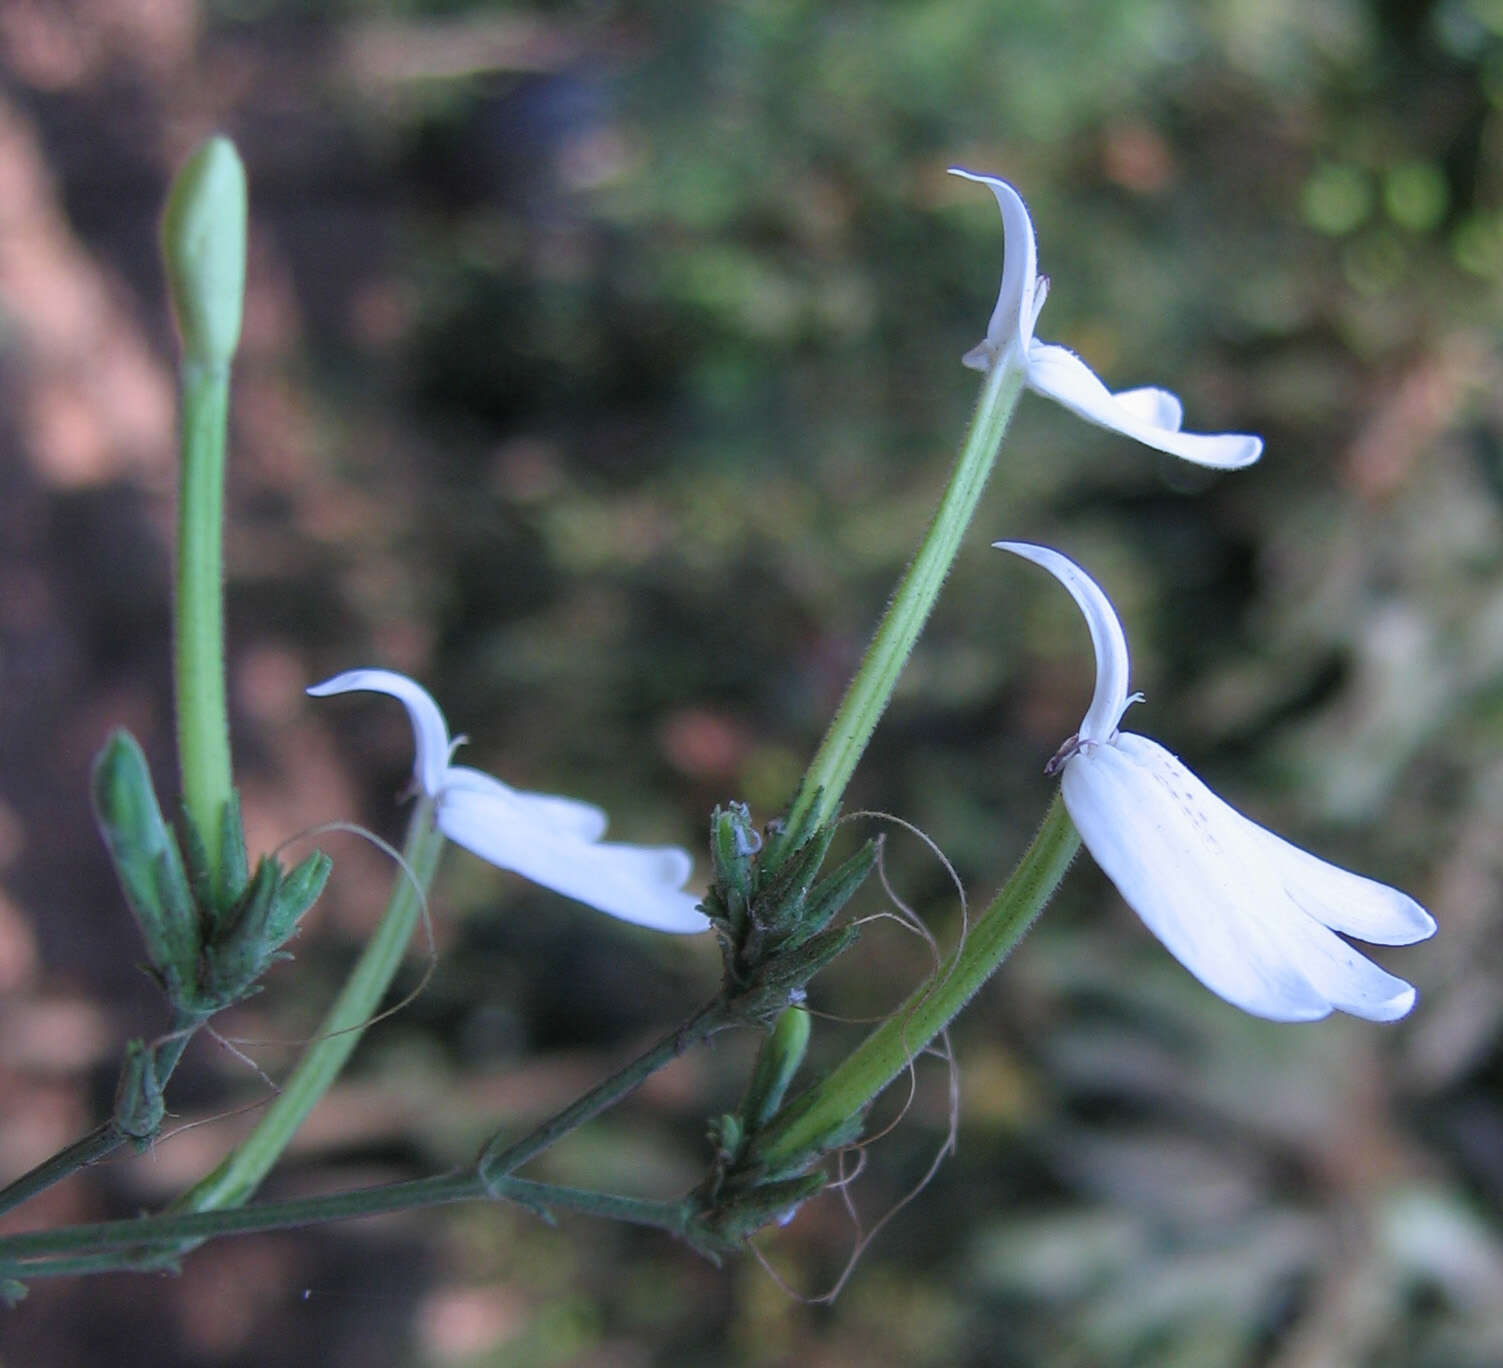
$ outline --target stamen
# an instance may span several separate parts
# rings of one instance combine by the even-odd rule
[[[1044,773],[1049,776],[1053,776],[1061,771],[1065,764],[1083,749],[1084,744],[1077,733],[1064,742],[1045,766]]]

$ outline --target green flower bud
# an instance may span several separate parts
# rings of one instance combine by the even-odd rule
[[[778,1109],[807,1052],[811,1028],[809,1012],[797,1007],[789,1007],[781,1013],[763,1044],[741,1105],[739,1114],[748,1133],[760,1130]]]
[[[147,1149],[160,1128],[165,1114],[162,1084],[156,1075],[156,1053],[139,1039],[132,1039],[127,1044],[125,1058],[117,1089],[114,1110],[114,1122],[119,1131],[130,1138],[138,1152]]]
[[[716,1163],[728,1165],[733,1164],[739,1157],[745,1138],[745,1132],[739,1117],[729,1113],[724,1113],[709,1122],[708,1138],[716,1153]]]
[[[231,141],[216,135],[200,145],[176,177],[170,191],[162,225],[162,248],[174,315],[186,363],[227,368],[237,348],[241,330],[246,258],[247,188],[244,168]]]
[[[732,803],[726,808],[716,807],[711,817],[711,849],[713,868],[712,900],[720,904],[715,908],[738,940],[747,933],[746,919],[755,884],[755,859],[762,846],[761,836],[753,824],[746,804]]]
[[[130,734],[122,730],[112,735],[96,759],[92,780],[92,798],[97,820],[123,890],[143,934],[151,966],[176,1005],[186,1005],[194,989],[201,942],[200,922],[176,840],[162,817],[143,752]]]

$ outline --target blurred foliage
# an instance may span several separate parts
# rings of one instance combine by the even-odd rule
[[[246,821],[270,844],[315,821],[358,815],[389,836],[409,762],[406,722],[379,704],[307,707],[300,684],[351,665],[390,665],[422,676],[486,769],[609,806],[619,836],[700,844],[710,806],[737,797],[768,818],[784,803],[939,492],[976,386],[957,359],[985,330],[1002,256],[995,206],[947,164],[1005,174],[1028,198],[1052,290],[1039,332],[1078,349],[1116,388],[1158,382],[1182,394],[1190,427],[1264,433],[1263,462],[1223,479],[1176,465],[1027,398],[971,539],[850,795],[928,831],[982,903],[1022,846],[1049,793],[1041,764],[1077,723],[1090,690],[1088,644],[1065,597],[985,549],[998,536],[1046,539],[1090,565],[1128,620],[1144,729],[1280,832],[1421,896],[1442,924],[1434,943],[1386,957],[1422,989],[1411,1021],[1280,1027],[1240,1018],[1170,962],[1089,864],[958,1028],[960,1151],[877,1238],[833,1309],[790,1298],[750,1259],[717,1273],[651,1234],[484,1209],[205,1251],[176,1285],[118,1280],[41,1288],[0,1330],[7,1362],[77,1363],[107,1330],[114,1363],[474,1363],[1488,1365],[1503,1359],[1503,1051],[1499,1047],[1503,688],[1502,9],[1492,0],[1149,0],[509,4],[215,0],[200,9],[69,2],[6,9],[1,133],[33,154],[74,274],[101,273],[116,340],[56,361],[70,334],[8,274],[0,273],[5,724],[0,845],[9,900],[35,920],[36,966],[8,982],[17,1014],[78,986],[110,1003],[110,1038],[141,1030],[128,930],[64,920],[113,904],[88,819],[82,767],[109,724],[127,722],[166,766],[164,452],[137,441],[109,379],[123,336],[165,368],[170,345],[149,246],[157,196],[180,152],[216,123],[237,138],[252,177],[253,259],[232,479],[231,624]],[[408,1173],[463,1159],[499,1116],[540,1116],[710,991],[714,954],[610,925],[455,854],[435,910],[441,958],[425,993],[373,1035],[282,1190]],[[688,1062],[541,1166],[549,1176],[662,1193],[690,1187],[708,1160],[704,1120],[734,1104],[753,1050],[749,1039]],[[282,1040],[309,1030],[379,897],[385,870],[337,851],[331,913],[234,1036]],[[912,1112],[874,1151],[855,1198],[869,1222],[921,1178],[946,1132],[948,1101],[926,1062]],[[890,1007],[929,961],[914,940],[877,926],[816,993],[818,1008],[856,1016]],[[778,1274],[806,1294],[834,1283],[855,1235],[834,1197],[764,1243]],[[213,1160],[192,1132],[71,1199],[74,1218],[138,1209]],[[943,937],[956,923],[952,887],[917,841],[891,832],[889,876]],[[41,394],[113,414],[95,466],[60,466]],[[242,1104],[259,1084],[227,1053],[199,1052],[182,1101],[196,1119]],[[812,1053],[826,1067],[860,1028],[818,1023]],[[5,1114],[41,1107],[36,1079],[19,1067]],[[61,1071],[85,1099],[113,1061]]]

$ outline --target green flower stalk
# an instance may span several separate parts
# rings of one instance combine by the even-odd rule
[[[1002,215],[1005,245],[1002,279],[985,337],[962,361],[987,376],[977,411],[939,510],[885,617],[791,808],[786,831],[799,837],[830,819],[942,584],[993,462],[1016,402],[1025,387],[1053,400],[1093,425],[1119,433],[1181,459],[1217,469],[1241,469],[1260,458],[1262,439],[1249,434],[1184,432],[1182,404],[1171,392],[1154,387],[1112,392],[1075,352],[1034,338],[1034,329],[1048,292],[1048,280],[1037,273],[1036,236],[1025,204],[1012,186],[997,178],[954,168],[954,174],[989,187]],[[1023,860],[937,982],[920,989],[827,1078],[789,1105],[751,1146],[751,1158],[778,1174],[808,1163],[832,1146],[845,1142],[867,1107],[951,1021],[1033,925],[1079,847],[1080,838],[1058,795]]]
[[[801,783],[785,822],[785,838],[775,847],[774,858],[787,854],[795,837],[823,826],[837,811],[847,785],[892,694],[902,670],[934,606],[989,477],[1025,381],[1021,370],[999,366],[989,372],[955,467],[934,516],[914,558],[901,579],[869,647]]]
[[[162,252],[181,347],[180,491],[175,603],[175,679],[179,758],[185,809],[203,845],[209,870],[217,872],[221,858],[222,816],[232,793],[232,777],[224,666],[222,590],[222,510],[230,367],[240,337],[246,251],[247,191],[244,169],[231,142],[214,136],[199,147],[172,184],[162,226]]]
[[[776,856],[780,858],[799,840],[834,816],[850,778],[936,600],[988,478],[1018,399],[1025,387],[1054,400],[1087,422],[1196,464],[1223,469],[1241,468],[1259,459],[1262,440],[1247,434],[1201,434],[1182,431],[1182,405],[1172,393],[1152,386],[1112,393],[1079,356],[1064,347],[1036,340],[1033,330],[1048,293],[1048,279],[1037,274],[1036,236],[1025,204],[1012,186],[997,178],[954,168],[951,173],[991,188],[1001,212],[1006,247],[1001,284],[985,339],[962,358],[966,366],[984,372],[987,378],[956,466],[931,525],[893,597],[874,638],[796,794]]]

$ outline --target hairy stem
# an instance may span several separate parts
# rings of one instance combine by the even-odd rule
[[[476,1168],[488,1181],[511,1172],[573,1130],[620,1101],[654,1073],[692,1047],[737,1021],[723,999],[718,997],[683,1024],[667,1034],[637,1058],[518,1141],[507,1144],[504,1132],[493,1136],[483,1149]]]
[[[184,805],[204,846],[213,878],[219,873],[223,808],[232,796],[232,776],[224,658],[222,535],[223,490],[229,393],[229,365],[184,361],[181,370],[180,484],[174,622],[174,667],[179,762]]]
[[[473,1171],[366,1188],[320,1197],[259,1204],[237,1209],[129,1219],[0,1237],[0,1275],[19,1278],[155,1266],[185,1245],[190,1248],[211,1237],[298,1227],[463,1201],[497,1199],[513,1201],[545,1215],[557,1207],[682,1233],[685,1226],[684,1204],[565,1187],[502,1176],[484,1179]],[[109,1251],[124,1251],[112,1261],[106,1257]]]
[[[956,464],[930,526],[895,591],[878,628],[798,789],[784,828],[791,833],[804,832],[823,824],[835,814],[850,778],[892,694],[903,667],[932,610],[990,474],[1024,383],[1022,368],[998,365],[989,371]]]

